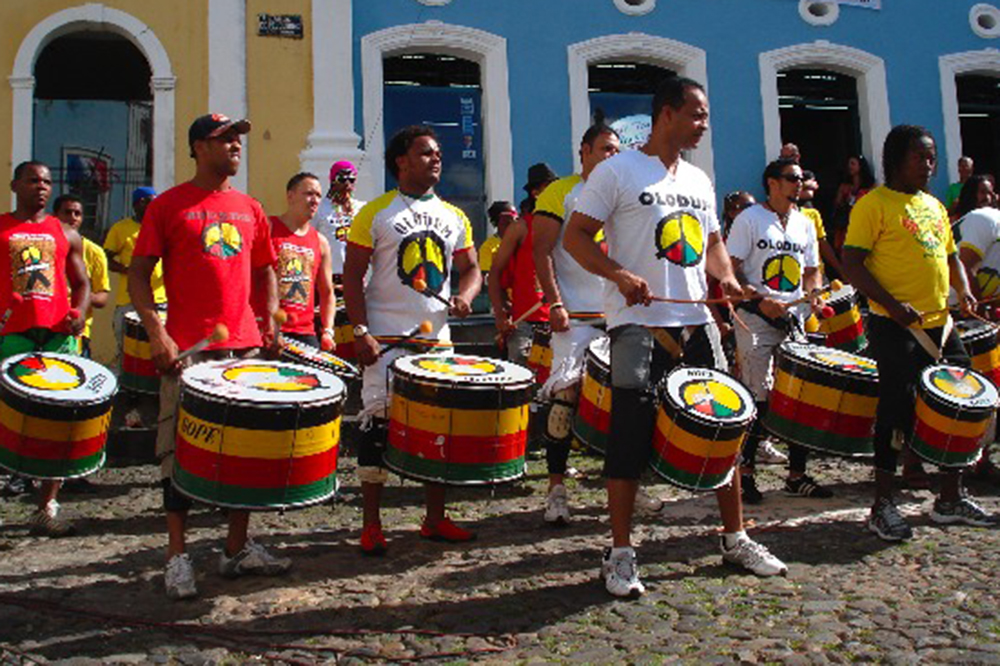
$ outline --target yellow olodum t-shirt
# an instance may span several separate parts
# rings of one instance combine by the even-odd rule
[[[927,193],[908,194],[880,186],[862,197],[852,209],[844,246],[868,251],[865,265],[882,287],[901,303],[907,303],[921,313],[930,313],[923,317],[922,328],[932,328],[943,325],[947,316],[946,305],[949,288],[948,256],[956,252],[947,211],[941,202]],[[886,309],[879,303],[871,301],[872,313],[888,317]]]

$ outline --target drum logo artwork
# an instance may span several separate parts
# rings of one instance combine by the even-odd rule
[[[685,410],[699,413],[709,417],[726,419],[738,417],[746,410],[747,406],[744,401],[734,389],[714,379],[688,381],[681,385],[680,390],[681,401]]]
[[[901,221],[902,226],[909,232],[923,249],[926,256],[939,257],[948,228],[947,218],[938,215],[936,209],[930,208],[918,208],[907,206],[905,212],[906,214]]]
[[[300,369],[282,365],[248,364],[226,369],[222,375],[223,379],[243,387],[270,392],[298,392],[311,390],[320,387],[320,381],[315,374],[305,369]]]
[[[280,246],[278,254],[278,280],[279,298],[282,302],[300,305],[307,305],[312,288],[312,278],[315,259],[312,250],[285,243]]]
[[[425,358],[418,361],[416,365],[421,369],[438,374],[460,377],[494,375],[502,372],[502,368],[488,359],[476,357],[444,356],[438,358]]]
[[[13,234],[10,239],[11,264],[13,273],[12,278],[13,291],[24,295],[51,296],[54,290],[55,274],[55,260],[56,242],[52,236],[47,234]]]
[[[8,373],[15,383],[38,390],[49,391],[69,391],[79,388],[84,382],[86,378],[82,369],[77,365],[58,359],[41,356],[28,356],[10,367]]]
[[[426,283],[428,292],[440,293],[448,276],[450,268],[447,261],[446,244],[435,231],[425,230],[407,236],[401,243],[397,260],[398,274],[403,284],[412,287],[415,280],[420,279]]]
[[[932,373],[930,380],[934,387],[950,397],[964,401],[971,401],[981,396],[986,390],[984,384],[977,379],[974,375],[960,368],[939,368]]]
[[[701,223],[697,217],[687,211],[677,211],[661,219],[657,226],[655,239],[656,247],[656,258],[665,259],[682,267],[688,267],[696,265],[700,262],[704,252],[704,240]]]
[[[213,221],[206,224],[203,228],[201,237],[204,252],[216,258],[227,259],[237,256],[243,251],[243,240],[238,227],[230,222],[220,221]]]
[[[799,288],[801,281],[801,267],[798,260],[792,254],[779,254],[769,258],[764,264],[762,270],[762,280],[765,285],[774,291],[781,292],[794,292]]]

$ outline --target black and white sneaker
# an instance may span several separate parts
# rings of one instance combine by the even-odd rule
[[[885,541],[896,542],[912,538],[913,534],[912,529],[899,512],[895,505],[889,499],[880,499],[872,509],[867,522],[867,526],[869,530]]]
[[[804,497],[825,499],[833,497],[833,493],[828,489],[817,484],[813,478],[807,475],[803,475],[794,479],[790,478],[786,480],[784,490],[787,495]]]
[[[957,501],[948,503],[938,498],[934,503],[930,516],[935,523],[942,524],[961,524],[982,527],[994,527],[998,525],[997,517],[988,513],[969,497],[962,497]]]

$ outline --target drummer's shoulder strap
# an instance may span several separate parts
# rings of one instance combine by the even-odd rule
[[[931,338],[923,328],[909,327],[908,329],[916,340],[934,361],[938,362],[942,359],[944,346],[951,332],[954,322],[950,315],[947,318],[943,327],[940,344],[935,344]]]
[[[674,338],[667,329],[658,327],[651,327],[649,330],[656,341],[661,347],[667,351],[674,360],[680,360],[683,356],[683,348],[679,341]]]

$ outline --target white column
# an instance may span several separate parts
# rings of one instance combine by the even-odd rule
[[[33,93],[36,79],[32,76],[8,76],[13,95],[12,140],[12,157],[11,172],[16,165],[24,161],[32,159],[33,153],[32,147],[33,135]],[[11,210],[16,205],[15,196],[11,192]]]
[[[352,0],[312,0],[312,18],[311,25],[312,45],[314,126],[307,139],[307,147],[299,154],[302,170],[316,173],[326,185],[329,168],[333,162],[343,159],[352,160],[359,168],[365,153],[359,149],[360,137],[354,132],[354,95],[352,17]],[[366,195],[369,185],[359,181],[359,194]]]
[[[153,161],[153,186],[159,193],[171,187],[178,181],[175,172],[175,150],[174,146],[175,118],[174,113],[176,77],[165,76],[151,78],[151,86],[153,97],[153,135],[152,139]]]
[[[248,113],[247,103],[246,0],[209,0],[208,12],[209,80],[208,108],[204,112],[221,113],[233,119],[246,118]],[[233,185],[243,191],[247,190],[249,164],[249,145],[252,134],[244,137],[242,158],[239,172],[232,180]],[[194,118],[182,120],[186,127]]]

